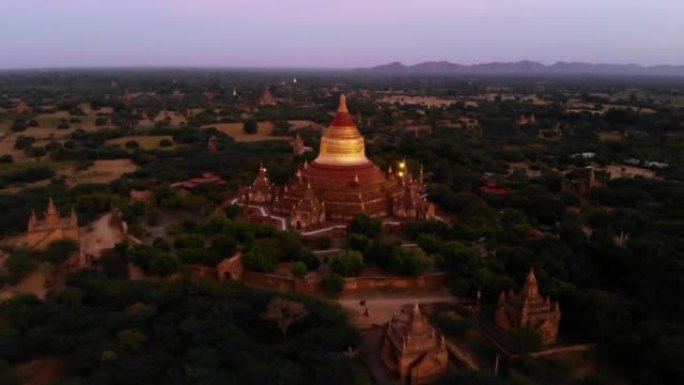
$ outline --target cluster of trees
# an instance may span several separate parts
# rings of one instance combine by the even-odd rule
[[[47,270],[64,262],[75,253],[79,251],[79,244],[72,240],[67,239],[63,240],[57,240],[50,243],[45,250],[32,250],[21,248],[6,247],[1,251],[6,255],[3,262],[3,269],[0,269],[0,288],[6,284],[14,285],[17,284],[36,268],[41,267]]]
[[[330,260],[331,267],[341,264],[343,266],[355,266],[359,264],[363,267],[363,263],[372,263],[394,274],[415,277],[423,274],[434,266],[434,259],[426,254],[422,247],[402,247],[399,241],[383,233],[381,221],[360,213],[353,219],[349,226],[348,246],[352,251],[344,251]],[[345,267],[332,271],[343,276],[359,275],[361,269]]]
[[[332,384],[353,384],[363,380],[363,376],[342,353],[350,346],[357,346],[359,340],[355,330],[348,325],[344,314],[340,309],[308,297],[275,298],[273,293],[230,284],[180,282],[173,284],[161,284],[148,281],[131,281],[109,278],[95,271],[84,271],[70,277],[67,288],[42,301],[30,296],[19,296],[0,304],[0,376],[9,376],[4,368],[46,356],[59,357],[63,374],[60,384],[191,384],[259,384],[272,383],[305,384],[324,382]],[[281,312],[283,303],[287,303],[293,314]]]

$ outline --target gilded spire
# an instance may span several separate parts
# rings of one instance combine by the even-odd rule
[[[369,164],[370,162],[365,155],[365,144],[364,139],[348,111],[345,95],[341,95],[338,109],[328,129],[321,139],[320,152],[314,163],[335,166],[355,166]]]
[[[338,112],[348,112],[346,101],[346,96],[343,94],[341,94],[339,99]]]

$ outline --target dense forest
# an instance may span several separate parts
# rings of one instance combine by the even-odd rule
[[[94,271],[84,271],[70,278],[69,286],[45,301],[28,296],[14,298],[0,304],[0,358],[10,364],[36,357],[59,357],[65,369],[65,377],[59,384],[307,384],[315,383],[352,384],[363,382],[363,374],[342,354],[347,348],[358,344],[358,335],[346,322],[346,317],[340,309],[309,297],[286,296],[290,300],[307,308],[307,315],[291,325],[284,337],[276,322],[265,316],[268,304],[277,295],[232,284],[178,282],[170,284],[112,279]]]

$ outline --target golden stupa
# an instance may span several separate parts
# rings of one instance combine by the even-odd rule
[[[275,213],[289,215],[289,225],[294,228],[306,228],[319,226],[328,221],[348,221],[358,214],[366,214],[375,218],[380,218],[395,215],[403,218],[424,219],[434,216],[434,207],[417,193],[423,186],[422,170],[419,177],[414,180],[408,172],[395,176],[391,169],[385,174],[365,156],[365,141],[348,111],[345,96],[341,94],[337,111],[330,125],[321,138],[319,154],[313,162],[302,165],[291,182],[287,184],[274,196],[271,209]],[[243,202],[250,203],[246,189],[241,195]],[[395,205],[401,205],[401,210],[393,210]],[[410,207],[406,211],[406,201]]]

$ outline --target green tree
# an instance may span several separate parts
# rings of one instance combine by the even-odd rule
[[[442,238],[434,234],[426,233],[420,233],[416,239],[418,244],[423,250],[429,254],[433,254],[437,252],[442,248],[443,242]]]
[[[302,278],[305,276],[308,271],[307,265],[303,262],[299,261],[292,263],[291,270],[291,274],[296,278]]]
[[[349,226],[349,232],[354,233],[361,234],[369,238],[372,238],[379,234],[382,228],[382,220],[372,218],[365,214],[357,214],[353,219]]]
[[[30,254],[24,250],[12,250],[6,258],[4,262],[4,266],[9,273],[8,280],[10,284],[17,284],[30,272],[36,267],[36,262],[32,260]]]
[[[513,344],[516,351],[522,353],[527,353],[532,352],[540,348],[542,344],[542,340],[540,334],[536,330],[529,327],[518,327],[511,330],[509,336]]]
[[[44,261],[49,262],[56,265],[61,263],[65,261],[74,253],[79,252],[79,245],[76,241],[69,239],[63,239],[51,242],[46,249],[41,253],[41,257]]]
[[[243,130],[245,134],[250,134],[248,135],[256,134],[258,130],[258,125],[256,121],[252,120],[248,120],[243,123]]]
[[[345,282],[344,279],[341,275],[333,273],[329,273],[324,276],[321,281],[321,286],[324,292],[329,295],[337,295],[343,291]]]
[[[414,277],[420,276],[433,266],[433,259],[426,255],[424,251],[418,247],[414,248],[403,248],[399,247],[394,249],[389,266],[392,272],[396,274]]]
[[[342,250],[330,259],[329,266],[331,271],[344,277],[358,276],[363,271],[364,265],[363,256],[359,251]]]
[[[243,257],[243,263],[246,270],[268,273],[273,273],[277,267],[279,251],[273,247],[262,245],[256,245],[248,250]]]
[[[146,335],[137,330],[131,329],[126,329],[118,333],[117,337],[120,343],[121,343],[128,349],[135,352],[142,350],[143,344],[149,339]]]

